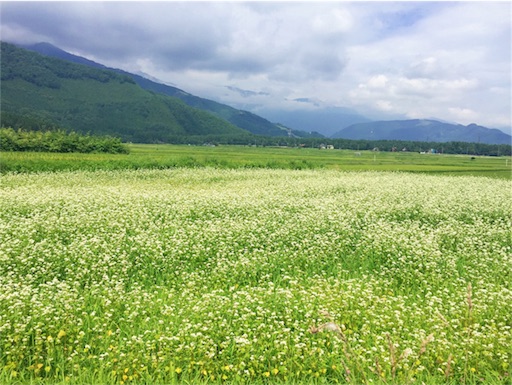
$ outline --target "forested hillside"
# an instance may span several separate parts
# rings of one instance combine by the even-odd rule
[[[93,68],[45,56],[1,42],[1,101],[2,125],[30,129],[58,127],[84,133],[90,133],[120,137],[125,141],[142,142],[171,142],[182,137],[239,138],[251,137],[250,133],[207,112],[188,106],[179,99],[147,91],[138,86],[130,77],[110,70]],[[33,126],[27,127],[27,122],[32,122]]]
[[[156,82],[139,75],[130,73],[119,69],[110,68],[112,70],[129,77],[143,89],[157,93],[178,98],[188,105],[211,113],[218,117],[227,121],[238,127],[257,135],[270,136],[286,136],[287,132],[278,125],[250,112],[239,110],[227,105],[218,102],[193,95],[176,87]],[[79,56],[71,54],[59,48],[47,43],[39,43],[23,47],[48,56],[49,56],[84,65],[95,68],[108,69],[103,65]],[[293,134],[300,137],[309,136],[306,132],[294,130]]]

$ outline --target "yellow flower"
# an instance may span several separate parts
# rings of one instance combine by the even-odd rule
[[[60,330],[57,336],[58,339],[59,337],[59,339],[65,336],[66,336],[66,332],[64,330]]]
[[[276,375],[279,373],[279,369],[275,368],[272,370],[272,372],[275,376]]]
[[[51,368],[50,366],[46,366],[45,368],[45,372],[48,373],[50,372]]]
[[[270,372],[266,371],[268,372],[264,372],[263,374],[265,377],[269,377],[270,376]]]
[[[476,369],[473,367],[471,367],[470,370],[472,373],[476,372]]]
[[[222,377],[223,380],[226,380],[228,378],[226,374],[223,374]]]
[[[182,373],[182,369],[178,367],[178,368],[175,369],[175,372],[178,374]]]

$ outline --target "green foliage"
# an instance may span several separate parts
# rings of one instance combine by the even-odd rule
[[[96,134],[120,137],[123,141],[146,143],[168,143],[177,137],[204,135],[233,138],[247,135],[247,132],[207,112],[190,107],[178,99],[144,90],[134,83],[130,77],[111,70],[97,69],[44,56],[1,42],[2,52],[1,110],[3,126],[9,125],[15,128],[19,127],[37,129],[59,127],[85,134],[89,132]]]
[[[90,153],[94,153],[98,152],[116,154],[127,154],[129,151],[127,147],[123,145],[120,139],[107,136],[82,135],[75,132],[66,133],[64,130],[42,131],[25,131],[21,129],[15,130],[12,128],[0,128],[0,151],[14,151],[53,152],[60,152],[65,153],[69,152]]]

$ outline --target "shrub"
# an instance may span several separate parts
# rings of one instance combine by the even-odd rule
[[[75,132],[66,132],[62,130],[38,131],[26,131],[22,129],[15,130],[12,128],[0,128],[0,150],[5,151],[24,151],[47,152],[71,152],[90,153],[94,152],[113,153],[128,153],[127,147],[122,143],[120,139],[108,136],[81,135]]]

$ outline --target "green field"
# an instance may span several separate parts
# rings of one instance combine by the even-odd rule
[[[381,153],[310,149],[131,145],[129,155],[2,153],[2,166],[15,164],[18,169],[0,176],[0,384],[511,384],[512,336],[512,187],[510,159],[400,153]]]
[[[0,154],[0,170],[5,173],[10,171],[23,172],[39,171],[136,169],[186,167],[247,168],[298,169],[329,169],[351,171],[400,171],[455,175],[477,175],[498,178],[512,179],[512,162],[510,157],[487,157],[468,155],[425,154],[402,152],[382,152],[342,150],[320,150],[316,148],[285,148],[267,147],[221,146],[216,147],[173,145],[133,145],[128,145],[131,153],[126,155],[64,153],[64,154],[5,152]]]

